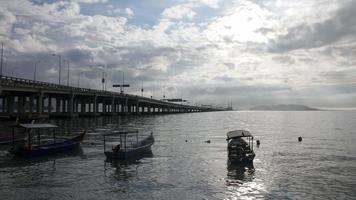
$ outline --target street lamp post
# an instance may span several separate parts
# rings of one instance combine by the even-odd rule
[[[122,81],[122,87],[120,88],[120,92],[123,93],[124,93],[124,84],[125,86],[124,81],[124,71],[120,71],[122,72],[122,79],[123,83]]]
[[[38,60],[35,62],[34,75],[34,81],[36,81],[37,71],[37,65],[42,61]]]
[[[143,98],[143,91],[144,93],[143,84],[143,80],[141,80],[142,86],[141,84],[142,88],[141,86],[141,92]]]
[[[122,84],[114,84],[113,87],[120,87],[120,93],[123,94],[124,92],[124,88],[126,87],[130,87],[130,85],[128,84],[125,85],[124,78],[124,72],[120,70],[117,72],[122,72]]]
[[[121,70],[117,71],[122,73],[122,85],[120,85],[120,93],[123,93],[124,91],[124,71]]]
[[[164,100],[166,96],[165,95],[165,85],[163,88],[163,98]]]
[[[97,66],[102,68],[102,79],[101,77],[102,89],[104,91],[106,91],[106,77],[105,68],[107,68],[103,65],[99,65]]]
[[[52,56],[58,56],[59,58],[59,84],[60,86],[61,78],[61,55],[57,54],[52,54]]]
[[[2,47],[1,52],[1,63],[0,76],[2,76],[3,66],[3,43],[1,43]]]
[[[70,72],[69,61],[67,60],[63,60],[64,64],[66,61],[67,65],[67,86],[69,86],[69,82]]]

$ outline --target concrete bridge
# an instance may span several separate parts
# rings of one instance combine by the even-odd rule
[[[32,119],[35,118],[58,117],[98,116],[107,115],[152,114],[186,113],[189,112],[199,112],[218,111],[217,109],[211,108],[194,106],[177,104],[139,96],[122,93],[67,86],[38,81],[6,76],[0,76],[0,117],[5,118],[12,118],[16,117]]]

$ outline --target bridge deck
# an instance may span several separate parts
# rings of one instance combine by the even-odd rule
[[[6,76],[0,76],[0,115],[4,117],[14,117],[29,116],[30,119],[36,116],[80,116],[84,115],[88,116],[124,114],[138,114],[147,113],[152,114],[169,113],[219,111],[219,109],[179,104],[150,98],[111,91],[107,91],[84,88],[61,85],[45,82]]]

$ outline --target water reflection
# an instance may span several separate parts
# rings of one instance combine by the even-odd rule
[[[241,184],[245,182],[248,182],[253,181],[255,173],[255,169],[253,163],[249,163],[231,162],[228,158],[227,165],[227,171],[228,169],[227,178],[227,185]]]
[[[132,177],[136,177],[138,173],[138,169],[141,163],[141,159],[146,158],[150,158],[154,157],[152,151],[150,151],[137,157],[135,157],[131,159],[122,160],[106,158],[104,165],[104,173],[106,177],[113,177],[118,180],[126,180]]]

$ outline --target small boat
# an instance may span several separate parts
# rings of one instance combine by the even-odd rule
[[[235,130],[227,133],[228,151],[228,157],[231,162],[236,162],[249,163],[253,162],[253,160],[255,156],[255,154],[253,150],[253,138],[252,134],[248,131],[244,130]]]
[[[21,128],[25,130],[24,133],[27,134],[27,142],[23,145],[15,145],[15,142],[13,142],[13,145],[9,152],[13,153],[16,156],[28,158],[33,157],[49,155],[67,151],[71,150],[77,147],[83,139],[86,133],[86,130],[79,135],[71,138],[57,138],[55,129],[59,127],[52,124],[19,124],[12,127],[13,129],[12,134],[15,128]],[[41,139],[41,134],[46,130],[52,132],[52,139],[46,140]],[[37,142],[32,140],[35,135]],[[14,133],[13,136],[14,139]]]
[[[104,152],[107,158],[112,159],[126,160],[139,158],[143,155],[152,153],[151,151],[151,147],[155,141],[152,132],[150,132],[143,134],[139,134],[139,130],[121,130],[119,131],[114,131],[110,133],[104,134]],[[108,143],[112,145],[109,151],[106,147]],[[147,135],[141,141],[139,136],[143,135]]]

